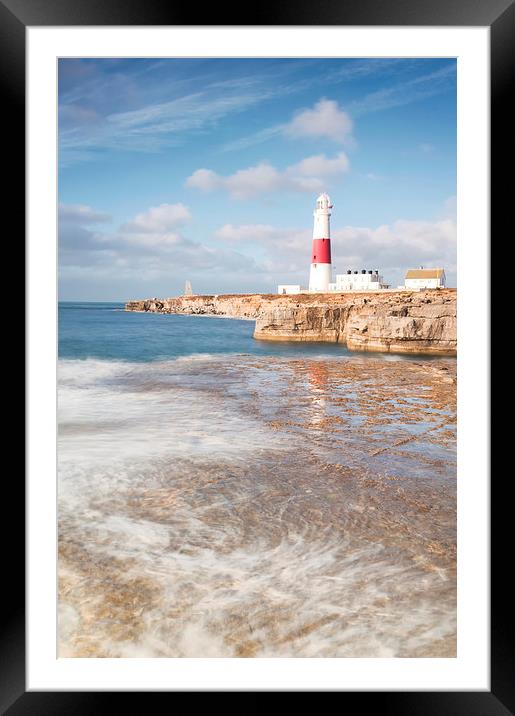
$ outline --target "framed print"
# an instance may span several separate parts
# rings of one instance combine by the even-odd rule
[[[508,713],[514,711],[502,552],[509,522],[502,519],[504,484],[489,485],[489,304],[490,220],[508,206],[506,185],[495,182],[490,203],[490,136],[508,136],[504,103],[509,88],[514,9],[509,1],[478,8],[399,3],[320,8],[315,19],[307,7],[261,8],[254,19],[202,17],[206,24],[190,24],[189,10],[113,2],[97,7],[3,0],[0,9],[8,137],[27,150],[26,174],[16,158],[8,205],[27,216],[28,382],[25,600],[21,554],[16,554],[11,609],[6,612],[2,706],[12,714],[102,710],[105,692],[231,691],[332,691],[396,713]],[[493,170],[498,173],[507,154],[492,144]],[[8,504],[24,505],[18,482]]]

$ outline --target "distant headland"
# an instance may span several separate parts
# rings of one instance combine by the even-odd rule
[[[441,289],[333,292],[327,293],[302,293],[293,295],[267,294],[188,295],[162,299],[133,300],[125,304],[125,311],[131,311],[213,316],[252,319],[256,321],[254,338],[260,340],[328,342],[344,343],[349,350],[420,354],[456,355],[457,345],[456,314],[456,289],[440,288]]]

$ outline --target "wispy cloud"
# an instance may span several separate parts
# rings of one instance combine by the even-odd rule
[[[87,121],[62,130],[60,146],[64,154],[70,150],[104,150],[108,149],[153,152],[182,141],[185,133],[201,130],[216,123],[231,113],[243,111],[262,101],[262,93],[224,94],[214,97],[204,92],[198,92],[167,102],[149,105],[136,110],[116,113],[91,121],[90,116]]]
[[[229,176],[223,176],[209,169],[202,168],[195,171],[186,181],[186,186],[208,192],[219,190],[226,190],[234,199],[249,199],[264,194],[268,194],[279,191],[308,192],[316,192],[324,189],[328,179],[341,176],[349,170],[349,161],[345,152],[339,152],[335,157],[331,158],[323,154],[308,157],[282,171],[266,162],[240,170]]]
[[[239,69],[241,75],[224,77],[220,65],[193,60],[134,60],[129,66],[125,60],[108,59],[89,62],[69,59],[60,61],[59,115],[61,164],[65,166],[90,159],[105,151],[157,152],[164,148],[184,143],[194,133],[205,132],[232,114],[245,112],[269,100],[323,86],[331,93],[348,83],[364,78],[398,79],[406,74],[412,65],[408,59],[349,60],[340,67],[323,60],[266,62],[259,66],[243,63]],[[346,133],[342,114],[354,116],[412,102],[441,92],[451,85],[455,72],[455,64],[448,64],[435,72],[403,81],[353,100],[343,108],[330,99],[321,107],[303,110],[292,120],[262,128],[249,136],[238,137],[222,145],[222,151],[238,151],[283,136],[293,136],[296,130],[305,130],[301,136],[320,136],[339,141]]]
[[[315,138],[327,138],[338,143],[353,144],[352,133],[353,123],[349,115],[333,100],[321,99],[311,108],[299,109],[294,115],[289,122],[268,127],[253,134],[227,143],[222,147],[222,151],[238,151],[273,139],[279,136],[296,139],[300,137]]]
[[[239,151],[268,141],[282,135],[286,126],[285,124],[279,124],[274,126],[268,127],[251,135],[246,136],[226,143],[221,147],[221,151]]]
[[[268,100],[300,91],[306,84],[304,79],[292,80],[291,74],[299,71],[299,66],[282,63],[274,70],[268,63],[266,71],[220,79],[216,72],[216,65],[195,64],[195,73],[185,70],[187,62],[170,60],[153,63],[142,61],[128,67],[116,62],[104,65],[71,60],[60,65],[61,81],[59,116],[61,164],[66,165],[92,158],[98,153],[106,151],[157,152],[164,148],[184,143],[192,134],[207,131],[230,115],[247,111]]]
[[[223,145],[222,151],[237,151],[266,142],[279,136],[315,136],[324,137],[337,141],[346,141],[352,145],[352,117],[357,117],[365,114],[384,110],[413,103],[449,90],[455,86],[456,68],[454,64],[449,64],[433,72],[407,79],[350,101],[344,109],[334,100],[320,100],[313,109],[301,110],[291,121],[265,128],[253,134],[234,140]],[[382,59],[359,62],[331,71],[320,79],[335,90],[334,85],[346,81],[383,74],[396,78],[405,74],[413,65],[407,60],[391,60]]]
[[[368,59],[358,59],[350,60],[340,67],[336,68],[332,68],[329,72],[325,73],[325,80],[331,83],[345,83],[372,77],[387,75],[391,76],[403,72],[409,71],[413,64],[409,59],[403,58],[370,58]]]
[[[431,73],[416,77],[368,94],[349,103],[347,108],[351,115],[355,117],[365,114],[389,109],[395,107],[407,105],[447,91],[455,86],[456,72],[455,65],[447,65]]]

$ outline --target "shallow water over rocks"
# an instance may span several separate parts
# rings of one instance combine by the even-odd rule
[[[145,656],[280,657],[455,656],[456,644],[456,361],[433,362],[243,356],[200,356],[147,363],[93,360],[61,360],[59,366],[59,490],[60,656]]]

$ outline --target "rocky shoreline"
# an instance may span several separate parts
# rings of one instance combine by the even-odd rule
[[[214,316],[256,320],[254,338],[259,340],[329,342],[345,343],[349,350],[399,353],[456,355],[457,345],[456,314],[456,289],[440,289],[438,290],[366,292],[330,294],[302,294],[286,296],[277,294],[219,295],[182,296],[163,299],[157,298],[126,302],[125,311]]]

